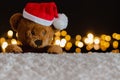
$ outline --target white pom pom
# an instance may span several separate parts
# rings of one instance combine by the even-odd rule
[[[58,18],[55,18],[55,20],[53,22],[54,27],[57,29],[61,30],[66,28],[68,24],[68,19],[66,15],[62,13],[63,14],[58,14]]]

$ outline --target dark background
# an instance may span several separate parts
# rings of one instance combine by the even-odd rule
[[[86,35],[86,33],[91,32],[98,35],[105,33],[103,34],[110,34],[110,35],[114,32],[120,33],[120,29],[118,24],[117,23],[117,1],[115,0],[54,0],[56,3],[58,7],[58,11],[61,12],[65,13],[68,16],[69,22],[67,29],[66,29],[68,33],[72,36],[75,36],[77,34]],[[22,13],[24,7],[27,2],[43,2],[52,1],[50,0],[4,0],[0,2],[0,35],[1,37],[7,30],[11,29],[10,25],[9,24],[9,19],[11,15],[17,12],[21,12]]]

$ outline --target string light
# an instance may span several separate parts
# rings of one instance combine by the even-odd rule
[[[61,47],[65,47],[66,41],[67,40],[63,38],[62,40],[61,38],[60,45]]]
[[[58,39],[59,40],[55,40],[55,45],[60,45],[60,40]]]
[[[81,40],[81,35],[76,35],[76,38],[74,38],[78,41]]]
[[[107,35],[103,34],[101,36],[102,41],[103,40],[105,40],[105,36]]]
[[[66,36],[67,34],[68,33],[64,30],[61,31],[61,36]]]
[[[116,48],[114,49],[118,48],[119,43],[117,42],[119,41],[113,41],[113,45],[112,43],[113,47],[114,48]]]
[[[111,41],[111,37],[108,35],[106,36],[105,37],[106,42],[107,41]]]
[[[58,45],[65,49],[66,51],[70,51],[69,50],[74,48],[75,52],[78,53],[82,52],[82,48],[85,47],[88,52],[94,49],[95,50],[100,50],[101,48],[101,51],[105,51],[112,46],[114,50],[111,50],[111,52],[120,52],[119,47],[120,34],[116,33],[114,33],[111,35],[102,34],[99,36],[94,35],[93,33],[89,33],[85,36],[82,37],[80,34],[77,34],[75,37],[75,39],[70,36],[72,35],[67,34],[67,31],[63,30],[61,31],[57,31],[54,36],[53,41],[54,45]],[[21,42],[17,40],[18,36],[18,33],[14,33],[17,35],[14,37],[17,37],[13,39],[13,34],[14,34],[12,30],[8,30],[7,34],[7,38],[3,37],[0,38],[0,45],[3,52],[5,52],[5,48],[10,44],[15,44],[22,45],[22,43]],[[76,45],[73,45],[74,44]],[[73,46],[75,47],[72,47]]]
[[[65,38],[67,41],[70,41],[71,37],[70,35],[66,35]]]
[[[94,42],[95,44],[99,44],[100,43],[100,39],[97,37],[95,37]]]
[[[97,44],[95,44],[94,47],[95,50],[99,50],[100,48],[101,47]]]
[[[116,39],[117,33],[113,33],[112,35],[113,39]]]
[[[87,36],[89,39],[93,39],[94,35],[92,33],[88,33]]]
[[[0,40],[0,45],[7,40],[3,37],[1,37]]]
[[[78,45],[77,46],[81,48],[84,46],[83,42],[78,42]]]
[[[7,32],[8,38],[12,38],[13,36],[13,32],[14,31],[10,30]]]
[[[17,44],[17,43],[16,39],[12,39],[11,42],[11,44]]]
[[[76,48],[75,51],[76,53],[80,53],[81,51],[81,49],[80,48]]]
[[[67,42],[65,48],[67,51],[71,49],[72,45],[72,43],[71,42]]]
[[[55,36],[60,36],[60,31],[57,31],[55,34]]]
[[[16,33],[16,37],[18,38],[18,33]]]
[[[3,42],[1,48],[2,46],[2,51],[5,52],[5,48],[9,45],[8,44],[7,42]]]

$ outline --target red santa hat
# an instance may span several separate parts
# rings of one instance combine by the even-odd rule
[[[27,3],[23,11],[23,17],[37,23],[45,26],[49,26],[53,24],[55,28],[61,30],[66,28],[68,24],[68,19],[66,15],[62,13],[63,14],[59,14],[57,10],[56,4],[53,2],[49,2],[45,3]]]

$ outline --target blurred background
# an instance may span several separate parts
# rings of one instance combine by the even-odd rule
[[[10,24],[9,25],[9,20],[12,15],[17,12],[21,12],[22,13],[24,7],[27,2],[42,2],[55,1],[58,7],[58,12],[63,13],[65,13],[68,17],[69,21],[67,29],[64,30],[57,33],[56,34],[54,39],[55,45],[60,45],[65,51],[70,52],[89,52],[93,51],[98,52],[109,52],[113,51],[115,52],[119,52],[119,46],[120,34],[119,27],[117,19],[117,0],[78,0],[74,1],[70,0],[15,0],[7,1],[9,0],[5,0],[1,2],[0,3],[0,11],[1,9],[0,18],[0,41],[1,49],[0,51],[4,51],[4,49],[2,48],[5,48],[7,44],[12,44],[12,42],[7,41],[8,39],[10,40],[14,39],[13,41],[13,44],[18,44],[16,34],[14,31],[10,31],[12,30]],[[5,42],[8,42],[4,44],[3,43]],[[8,37],[11,36],[13,37]],[[15,41],[16,39],[16,42],[14,42]]]

